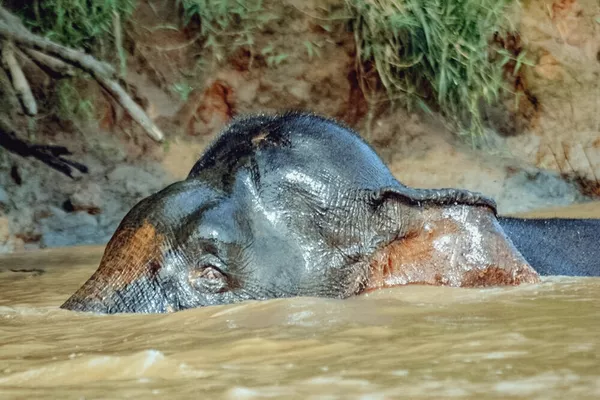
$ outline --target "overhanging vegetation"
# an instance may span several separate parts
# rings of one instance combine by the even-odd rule
[[[511,0],[346,0],[347,7],[351,14],[351,25],[354,33],[359,57],[362,62],[373,63],[391,100],[404,102],[409,106],[415,103],[427,109],[429,104],[436,106],[458,131],[478,135],[483,134],[481,107],[482,102],[492,103],[497,100],[499,92],[503,85],[502,66],[510,59],[505,55],[493,63],[491,57],[490,40],[505,22],[506,9]]]
[[[367,64],[372,65],[385,89],[388,99],[409,107],[417,105],[427,110],[438,109],[459,133],[469,133],[473,137],[484,134],[484,125],[481,111],[482,103],[495,103],[504,84],[502,73],[503,65],[510,60],[510,55],[490,47],[490,38],[506,24],[506,10],[511,0],[344,0],[348,22],[355,36],[359,68]],[[137,0],[47,0],[30,2],[18,7],[28,27],[50,39],[69,46],[117,56],[123,76],[125,69],[125,58],[121,41],[121,26],[131,15],[137,4]],[[268,12],[268,6],[261,0],[182,0],[173,2],[181,8],[183,20],[186,24],[195,19],[205,46],[218,61],[223,61],[228,52],[243,47],[253,51],[254,35],[262,30],[268,22],[279,17]]]

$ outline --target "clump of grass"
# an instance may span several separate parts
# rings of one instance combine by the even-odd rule
[[[187,24],[194,18],[199,18],[201,25],[201,33],[205,39],[205,47],[209,49],[218,61],[222,61],[226,54],[231,53],[242,47],[252,49],[254,45],[254,33],[263,29],[266,23],[278,18],[275,14],[266,12],[262,0],[182,0],[185,20]]]
[[[64,120],[73,120],[87,122],[94,120],[95,116],[95,108],[91,99],[83,94],[79,88],[75,85],[75,81],[83,78],[74,78],[72,79],[66,79],[59,81],[56,88],[57,108],[57,113],[60,118]]]
[[[410,106],[416,103],[428,110],[427,104],[435,104],[460,133],[469,133],[473,138],[484,133],[481,109],[482,102],[495,102],[503,85],[502,66],[509,60],[491,54],[489,41],[506,21],[505,17],[509,0],[346,0],[347,7],[353,16],[351,23],[356,39],[357,48],[362,62],[372,62],[391,100],[403,100]]]
[[[186,102],[188,99],[190,94],[194,89],[192,86],[184,82],[180,82],[173,84],[171,87],[171,91],[175,94],[177,94],[182,102]]]
[[[49,39],[68,46],[91,51],[106,37],[114,32],[115,16],[122,21],[128,19],[136,6],[137,0],[35,0],[18,4],[18,9],[27,25],[32,31],[40,33]]]
[[[280,53],[276,52],[273,45],[269,43],[269,45],[263,48],[260,53],[266,58],[266,62],[269,67],[278,66],[290,56],[286,53]]]

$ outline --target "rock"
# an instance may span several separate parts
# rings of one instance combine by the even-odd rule
[[[9,241],[10,235],[10,225],[8,217],[4,216],[0,216],[0,244],[4,244]]]
[[[98,224],[97,218],[84,212],[80,211],[79,212],[69,213],[62,215],[54,215],[39,221],[47,228],[54,230],[65,230],[74,229],[83,226],[89,226],[96,227]]]
[[[89,182],[82,185],[74,194],[69,197],[69,199],[75,211],[85,211],[90,214],[94,215],[99,214],[102,210],[102,189],[97,183]]]
[[[8,204],[9,200],[9,196],[6,190],[1,186],[0,187],[0,207],[6,207]]]
[[[16,252],[20,252],[25,250],[25,246],[26,246],[25,242],[20,238],[12,238],[11,239],[8,244],[11,248],[10,252],[11,251]]]
[[[304,102],[309,101],[311,96],[311,92],[312,86],[311,84],[302,80],[298,80],[292,84],[288,89],[289,93],[298,100]]]
[[[246,104],[250,104],[255,101],[259,89],[260,83],[258,80],[252,80],[242,84],[236,89],[236,93],[237,99],[240,103]]]
[[[112,186],[116,186],[112,189],[117,192],[126,193],[139,198],[148,196],[156,191],[157,189],[162,187],[163,181],[162,177],[155,176],[137,166],[129,165],[120,165],[108,174],[108,178]]]
[[[63,218],[67,216],[67,212],[60,208],[51,205],[47,207],[47,209],[51,216],[54,216],[58,218]]]
[[[272,96],[266,93],[260,93],[262,94],[258,95],[258,103],[262,105],[266,105],[268,103],[272,100]]]
[[[505,180],[503,187],[502,194],[496,199],[501,206],[499,211],[506,214],[509,213],[522,212],[534,209],[545,208],[557,206],[563,206],[587,200],[576,185],[567,181],[557,173],[551,171],[535,169],[531,171],[526,171],[522,170],[512,175]]]
[[[63,216],[54,215],[41,221],[41,225],[42,236],[40,245],[43,247],[57,247],[86,244],[99,244],[106,234],[98,229],[98,222],[95,217],[83,211],[73,213],[69,213]]]
[[[545,54],[541,56],[537,64],[534,68],[534,72],[540,77],[544,79],[552,81],[562,79],[564,71],[563,70],[556,58],[549,53],[545,53]]]
[[[25,250],[26,246],[26,245],[22,239],[15,237],[10,237],[8,241],[4,242],[5,243],[0,242],[0,253],[21,252]]]

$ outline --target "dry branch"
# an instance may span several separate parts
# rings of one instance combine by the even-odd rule
[[[115,99],[130,115],[147,133],[151,137],[155,140],[160,142],[160,141],[164,140],[164,135],[160,130],[151,120],[143,110],[125,91],[117,82],[111,79],[107,79],[102,76],[98,76],[96,79],[102,87],[112,95]]]
[[[21,101],[25,113],[32,116],[37,114],[37,105],[29,84],[19,64],[16,59],[12,43],[5,41],[2,45],[2,61],[3,65],[10,75],[14,90]]]
[[[70,65],[57,58],[50,56],[36,50],[25,48],[22,51],[26,54],[41,68],[45,70],[49,70],[53,73],[59,76],[74,76],[75,72],[74,68]]]
[[[28,33],[28,32],[27,28],[23,25],[21,21],[18,17],[14,15],[4,8],[0,6],[0,20],[4,20],[7,24],[11,26],[12,29],[26,33]]]
[[[93,56],[58,44],[27,31],[27,33],[21,29],[16,29],[4,21],[0,21],[0,36],[9,39],[22,46],[35,49],[47,54],[61,59],[91,74],[98,74],[110,77],[114,76],[115,70],[110,64],[96,60]]]
[[[78,68],[90,74],[104,88],[112,95],[115,99],[146,132],[150,137],[159,142],[164,141],[164,136],[160,130],[137,103],[132,99],[116,80],[114,68],[110,65],[82,52],[60,45],[27,31],[17,18],[0,6],[0,36],[26,48],[34,49],[61,60]]]
[[[17,97],[7,72],[6,72],[4,68],[0,68],[0,112],[7,114],[11,114],[13,109],[14,110],[20,107],[20,103]]]

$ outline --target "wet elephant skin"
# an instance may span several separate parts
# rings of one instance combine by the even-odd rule
[[[545,219],[530,219],[506,218],[498,217],[499,222],[505,232],[520,252],[540,275],[593,276],[600,276],[600,219],[563,219],[559,218]]]
[[[398,255],[382,254],[404,248],[395,244],[417,239],[430,250],[435,246],[427,242],[428,215],[435,216],[437,225],[454,231],[452,240],[461,239],[462,232],[480,237],[478,221],[485,222],[498,239],[491,244],[503,250],[493,254],[509,254],[512,261],[509,266],[495,264],[472,279],[457,279],[458,285],[465,282],[508,284],[537,281],[537,276],[512,246],[495,222],[495,202],[480,194],[458,189],[412,189],[398,182],[375,152],[353,131],[332,120],[310,114],[289,113],[281,115],[257,115],[234,120],[194,165],[188,177],[141,201],[124,218],[108,245],[98,270],[61,308],[108,313],[125,312],[167,312],[196,307],[291,296],[317,296],[343,298],[361,293],[371,286],[373,260],[399,260]],[[457,219],[456,229],[445,223],[446,213],[479,209],[464,220]],[[508,222],[509,232],[524,238],[528,231],[525,224]],[[576,269],[597,272],[597,267],[578,259]],[[524,257],[535,256],[535,246],[528,246]],[[437,284],[445,284],[439,274],[431,277]],[[558,269],[533,265],[542,272]],[[439,267],[439,257],[430,264]],[[422,252],[414,252],[417,262]],[[570,268],[560,270],[579,274]]]

